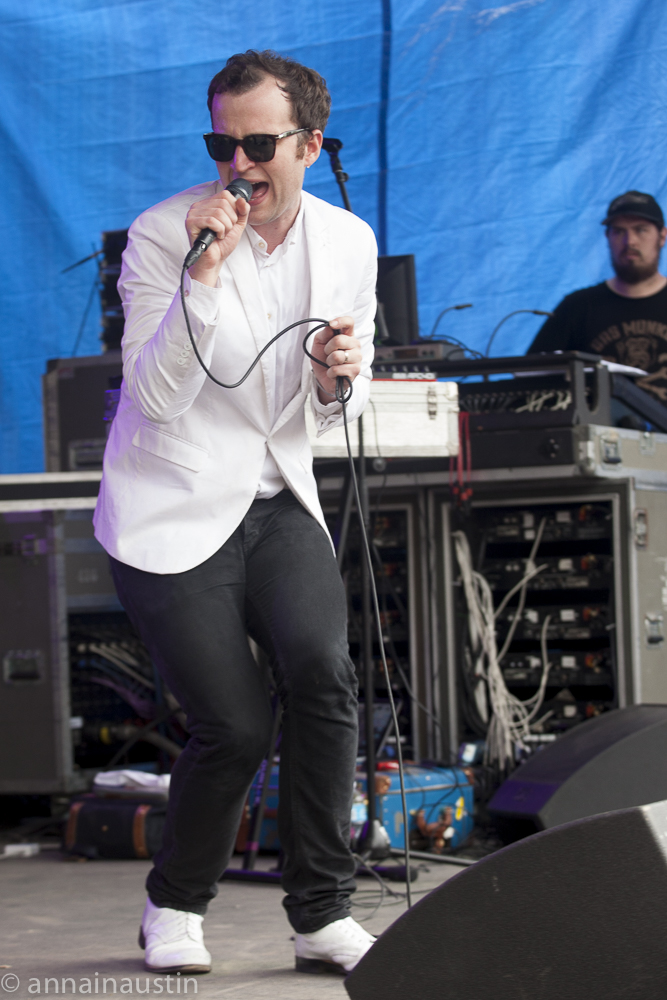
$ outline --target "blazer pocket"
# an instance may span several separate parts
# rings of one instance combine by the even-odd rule
[[[201,471],[210,456],[207,450],[186,440],[161,429],[152,424],[141,422],[132,440],[132,444],[154,455],[195,472]]]

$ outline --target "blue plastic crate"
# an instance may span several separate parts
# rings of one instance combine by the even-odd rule
[[[279,772],[279,764],[274,764],[272,768],[269,783],[269,789],[264,820],[261,828],[259,844],[260,849],[278,851],[280,847],[278,836],[277,820]],[[249,793],[248,804],[252,815],[256,799],[262,791],[259,787],[261,770],[254,780]]]
[[[453,832],[445,837],[448,849],[459,847],[473,830],[473,789],[464,770],[460,768],[442,768],[407,765],[405,771],[406,796],[411,831],[418,828],[419,823],[445,825]],[[398,771],[379,771],[376,786],[387,785],[386,791],[376,796],[376,811],[390,838],[392,847],[403,848],[403,823]],[[277,822],[279,765],[275,763],[271,771],[267,809],[260,836],[260,848],[270,850],[279,850]],[[366,787],[366,774],[359,774],[357,778],[357,796],[352,811],[353,826],[358,830],[367,818]],[[255,779],[249,795],[249,805],[252,810],[258,790],[259,774]]]
[[[433,824],[440,828],[439,836],[446,841],[448,849],[457,848],[471,834],[474,825],[473,812],[474,797],[473,788],[464,770],[460,768],[442,768],[406,765],[405,772],[406,803],[409,816],[410,831]],[[388,833],[392,847],[404,848],[403,817],[398,771],[382,771],[376,773],[376,787],[379,791],[385,783],[388,788],[376,796],[377,816]],[[367,787],[363,777],[363,788]]]

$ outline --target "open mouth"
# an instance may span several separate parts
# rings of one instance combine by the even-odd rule
[[[253,192],[249,204],[252,206],[258,205],[263,201],[269,190],[268,183],[263,181],[261,182],[252,182]]]

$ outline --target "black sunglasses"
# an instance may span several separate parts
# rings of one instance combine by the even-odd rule
[[[217,162],[230,162],[235,155],[236,147],[240,145],[248,158],[254,162],[267,162],[273,159],[275,155],[277,140],[303,132],[313,131],[304,127],[275,135],[265,134],[251,134],[240,140],[225,134],[210,132],[203,135],[209,155]]]

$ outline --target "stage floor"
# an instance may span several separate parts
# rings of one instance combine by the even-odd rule
[[[22,999],[46,993],[45,978],[57,977],[60,995],[73,995],[71,982],[63,992],[62,979],[73,978],[77,993],[89,991],[84,980],[91,979],[91,993],[113,995],[112,982],[103,989],[103,978],[116,979],[117,991],[136,996],[148,990],[151,995],[166,991],[166,983],[153,983],[160,975],[146,973],[137,943],[137,930],[145,899],[143,883],[150,864],[142,861],[65,861],[59,852],[51,850],[29,859],[9,859],[0,861],[0,993]],[[204,926],[207,945],[213,956],[213,972],[196,978],[196,995],[204,998],[224,997],[260,1000],[307,1000],[347,998],[342,977],[297,974],[294,970],[292,934],[281,905],[282,889],[269,885],[225,882],[211,905]],[[404,901],[387,897],[374,915],[370,914],[380,898],[375,880],[360,878],[356,901],[371,908],[354,907],[353,916],[377,935],[405,911]],[[422,862],[418,880],[412,884],[415,900],[463,869],[457,866]],[[260,858],[260,866],[269,868],[276,862],[270,858]],[[391,883],[392,891],[404,893],[403,883]],[[195,995],[195,989],[190,982],[187,995]],[[53,982],[47,992],[56,993]],[[177,993],[175,979],[170,990]]]

